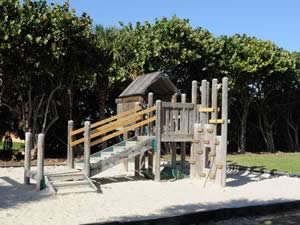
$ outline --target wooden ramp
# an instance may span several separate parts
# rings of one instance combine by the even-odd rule
[[[147,151],[153,149],[154,137],[149,137],[135,137],[131,139],[124,141],[103,150],[90,155],[90,173],[91,177],[96,175],[110,168],[119,164],[128,159],[133,158],[139,155],[143,155]],[[76,168],[83,169],[84,167],[84,159],[83,159],[76,162]]]

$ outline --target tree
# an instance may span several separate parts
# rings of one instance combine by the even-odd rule
[[[90,53],[93,49],[91,19],[85,14],[79,17],[75,15],[75,11],[69,9],[68,1],[62,5],[48,5],[46,1],[33,1],[27,0],[21,5],[16,1],[5,0],[1,2],[0,7],[1,14],[0,33],[5,35],[0,35],[0,66],[3,70],[3,82],[6,87],[3,93],[2,102],[6,104],[17,113],[20,123],[20,127],[25,131],[31,130],[35,134],[40,132],[47,133],[50,128],[59,118],[58,107],[64,108],[67,105],[70,119],[72,117],[73,101],[73,93],[81,89],[89,88],[94,82],[94,66],[92,62]],[[65,95],[69,104],[62,104],[65,99]]]
[[[220,39],[223,43],[223,48],[221,69],[222,73],[230,77],[231,93],[233,107],[237,110],[237,114],[240,122],[239,151],[244,153],[246,149],[246,142],[247,120],[250,107],[255,99],[259,99],[263,101],[275,90],[281,89],[278,85],[289,76],[285,76],[286,72],[293,69],[293,63],[288,52],[279,48],[271,42],[259,40],[253,37],[249,37],[245,35],[236,35],[229,37],[223,35]],[[273,151],[274,149],[272,130],[272,124],[268,123],[266,116],[265,109],[262,105],[259,108],[261,125],[260,129],[264,137],[266,144],[268,150]],[[276,83],[270,83],[267,81],[274,81],[278,84],[272,87]]]

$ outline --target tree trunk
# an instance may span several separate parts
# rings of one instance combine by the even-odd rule
[[[238,151],[241,153],[245,153],[246,151],[246,137],[247,125],[247,121],[251,100],[248,100],[250,101],[244,103],[243,108],[241,119],[241,123],[240,138],[239,147]]]

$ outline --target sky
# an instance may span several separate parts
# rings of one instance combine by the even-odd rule
[[[165,17],[169,18],[175,15],[181,18],[190,19],[190,24],[194,27],[202,27],[208,30],[217,36],[222,35],[245,34],[266,40],[270,40],[279,46],[290,51],[300,51],[300,0],[70,0],[71,8],[75,9],[78,15],[84,12],[88,13],[92,17],[94,24],[101,24],[105,26],[118,26],[120,21],[126,23],[130,22],[135,23],[138,21],[142,22],[147,21],[152,22],[157,18]],[[48,0],[48,2],[63,3],[65,0]]]

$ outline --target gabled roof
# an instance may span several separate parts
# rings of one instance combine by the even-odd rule
[[[148,93],[148,92],[152,92],[156,95],[173,95],[174,93],[178,93],[178,89],[176,87],[172,82],[163,72],[159,71],[160,72],[155,72],[139,76],[121,93],[119,97],[126,97],[140,95],[144,95]]]

